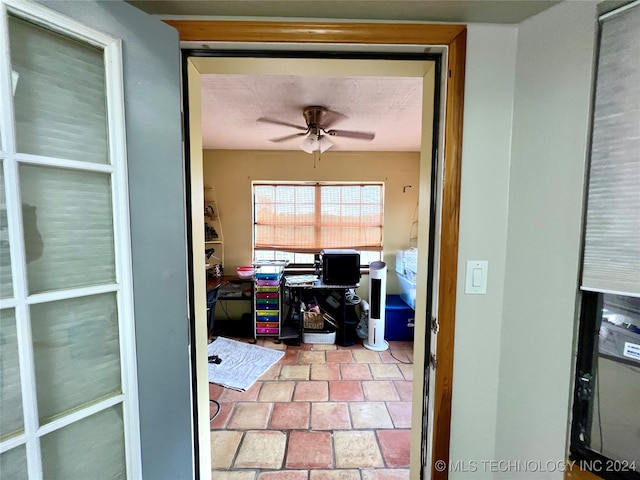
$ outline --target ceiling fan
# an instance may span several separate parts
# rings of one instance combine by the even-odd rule
[[[303,115],[306,123],[306,127],[283,121],[262,117],[258,118],[257,122],[267,123],[286,126],[300,130],[300,132],[291,134],[284,136],[270,139],[270,141],[278,143],[302,136],[306,137],[299,147],[308,153],[311,153],[316,150],[325,151],[334,144],[328,140],[327,136],[349,138],[361,140],[370,141],[375,138],[375,134],[371,132],[367,132],[347,130],[330,129],[331,124],[340,117],[345,117],[345,115],[331,111],[324,107],[320,106],[308,106],[303,109]]]

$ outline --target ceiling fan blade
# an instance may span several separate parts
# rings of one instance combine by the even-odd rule
[[[348,119],[348,116],[339,112],[334,111],[330,110],[326,110],[325,117],[323,123],[323,127],[326,129],[337,122]]]
[[[343,130],[335,130],[331,130],[325,131],[325,133],[332,136],[357,139],[370,141],[375,138],[375,133],[371,132],[366,132]]]
[[[278,120],[264,117],[261,117],[256,120],[256,122],[275,124],[278,125],[287,126],[295,128],[299,130],[307,130],[307,127],[294,124]]]
[[[303,136],[307,135],[307,134],[306,130],[305,132],[297,133],[292,134],[281,137],[270,139],[271,142],[277,143],[281,142],[301,136]]]

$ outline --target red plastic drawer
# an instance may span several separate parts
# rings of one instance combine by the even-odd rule
[[[256,294],[256,298],[261,299],[277,299],[280,293],[276,292],[259,292],[257,293]]]

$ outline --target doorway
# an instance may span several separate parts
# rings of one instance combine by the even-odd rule
[[[437,234],[431,243],[436,253],[437,262],[433,265],[435,281],[430,309],[426,305],[426,270],[418,280],[423,290],[418,293],[423,302],[422,317],[416,320],[416,336],[427,339],[427,317],[431,328],[431,317],[439,319],[440,329],[438,335],[431,335],[430,355],[426,355],[425,348],[416,351],[416,360],[429,375],[413,385],[421,408],[414,408],[413,424],[422,426],[415,437],[432,440],[412,446],[412,478],[446,478],[446,472],[440,472],[432,467],[434,460],[448,460],[456,287],[461,145],[466,33],[464,26],[439,25],[337,24],[312,24],[265,22],[213,22],[166,21],[179,29],[182,41],[269,42],[285,42],[335,44],[393,44],[399,49],[408,45],[431,48],[440,45],[446,51],[442,80],[443,91],[440,114],[442,128],[437,133],[440,160],[438,172],[439,188],[433,191],[429,202],[421,202],[420,218],[428,218],[430,201],[436,201],[439,207],[435,220]],[[207,324],[204,320],[205,291],[204,284],[204,266],[197,262],[194,266],[194,289],[192,293],[192,305],[202,311],[195,313],[196,388],[197,404],[202,408],[208,401],[205,354],[196,354],[206,348],[206,335],[197,335],[198,326]],[[191,142],[191,175],[202,177],[202,147]],[[191,194],[194,218],[201,214],[202,183],[191,182]],[[198,434],[203,444],[207,445],[208,419],[201,414],[198,418]],[[193,64],[186,67],[189,91],[197,91],[197,72]],[[190,111],[198,123],[200,98],[189,97]],[[205,448],[200,454],[200,469],[210,469]],[[203,232],[194,231],[192,239],[195,245],[203,245]],[[427,385],[432,393],[426,397]],[[430,405],[424,405],[427,397]],[[199,264],[201,272],[195,271]],[[446,105],[447,116],[443,113]]]
[[[255,139],[262,131],[251,131],[251,124],[257,116],[271,112],[282,103],[311,98],[308,87],[315,97],[331,102],[326,106],[349,116],[340,124],[343,129],[355,125],[374,130],[379,143],[393,141],[396,151],[377,151],[366,142],[357,145],[365,151],[352,151],[346,148],[326,152],[318,162],[298,149],[295,139],[290,150],[266,151],[263,146],[233,150],[203,150],[205,198],[211,187],[215,193],[223,227],[225,267],[250,264],[252,217],[250,180],[355,182],[378,181],[385,184],[384,250],[389,272],[387,294],[401,293],[394,270],[396,251],[412,246],[412,226],[419,196],[427,211],[430,199],[434,121],[434,83],[438,62],[422,55],[410,54],[397,59],[350,59],[225,57],[189,57],[189,65],[195,67],[202,82],[204,113],[201,121],[206,124],[208,115],[222,115],[222,123],[232,124],[247,111],[247,118],[237,126],[219,124],[218,129],[239,128],[246,139],[239,146],[259,142]],[[399,406],[395,388],[405,388],[411,377],[425,376],[422,362],[415,376],[402,373],[392,364],[384,375],[374,361],[384,361],[374,354],[370,360],[353,350],[358,366],[373,371],[354,376],[350,351],[342,356],[327,354],[327,362],[342,362],[340,375],[321,374],[314,368],[292,378],[285,365],[282,374],[263,383],[258,403],[252,405],[268,417],[267,402],[275,399],[274,416],[283,402],[291,400],[291,389],[307,388],[324,389],[324,394],[311,398],[311,425],[326,425],[317,417],[329,407],[322,401],[357,400],[348,406],[353,418],[353,428],[376,427],[375,434],[381,439],[389,428],[398,428],[395,434],[402,435],[402,450],[408,450],[408,427],[403,420],[391,423],[387,410],[410,407],[411,400]],[[265,435],[245,432],[266,425],[263,419],[255,423],[237,420],[235,411],[257,400],[251,395],[240,396],[224,393],[224,417],[235,430],[227,435],[216,434],[216,439],[224,437],[236,442]],[[410,124],[397,129],[406,133],[409,129],[416,132],[415,144],[398,143],[399,133],[372,127],[373,118],[353,121],[359,110],[393,110],[392,104],[410,118]],[[432,254],[428,256],[429,212],[418,223],[421,233],[421,272],[427,272]],[[352,465],[382,467],[381,462],[344,462],[343,449],[335,448],[336,468]],[[345,385],[344,380],[353,382],[358,394],[345,397],[332,391]],[[376,410],[379,422],[363,422],[361,409]],[[282,442],[300,435],[305,423],[296,424],[296,432],[277,435]],[[357,294],[368,300],[366,276],[362,278]],[[384,386],[392,391],[390,395],[372,394],[366,391]],[[279,379],[282,389],[281,395],[262,394],[268,388],[275,388]],[[351,427],[348,421],[336,425],[338,437]],[[424,312],[426,308],[422,294],[417,309]],[[261,463],[272,468],[279,463],[270,459]],[[351,95],[342,94],[345,111],[339,99],[341,90],[351,91]],[[398,467],[399,463],[385,458],[385,465]],[[280,430],[281,421],[268,424],[274,430]],[[245,468],[252,463],[245,460],[235,462]],[[229,465],[214,457],[214,466]],[[314,364],[318,357],[325,358],[323,352],[317,352],[313,358]],[[293,394],[294,400],[303,401],[309,399]],[[301,465],[287,457],[287,465]],[[404,109],[400,99],[410,97]],[[335,407],[347,410],[347,404],[343,402]],[[194,244],[194,258],[198,261],[197,248]],[[423,335],[417,343],[423,350]],[[405,345],[397,354],[404,357]],[[276,119],[288,117],[271,113]],[[241,447],[239,457],[247,457]],[[225,113],[227,103],[234,107]],[[384,359],[390,363],[396,361],[392,357]],[[224,427],[217,419],[216,428]],[[229,417],[234,400],[233,417]],[[192,138],[199,134],[191,129]],[[418,189],[419,177],[424,184]],[[192,177],[192,183],[203,183]],[[415,400],[420,409],[423,402]],[[374,429],[365,432],[373,436]],[[211,92],[217,88],[224,93]],[[424,324],[424,313],[419,322]]]

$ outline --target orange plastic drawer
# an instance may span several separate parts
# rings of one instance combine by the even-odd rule
[[[256,327],[259,328],[279,328],[279,326],[278,322],[265,322],[260,321],[256,322]]]

